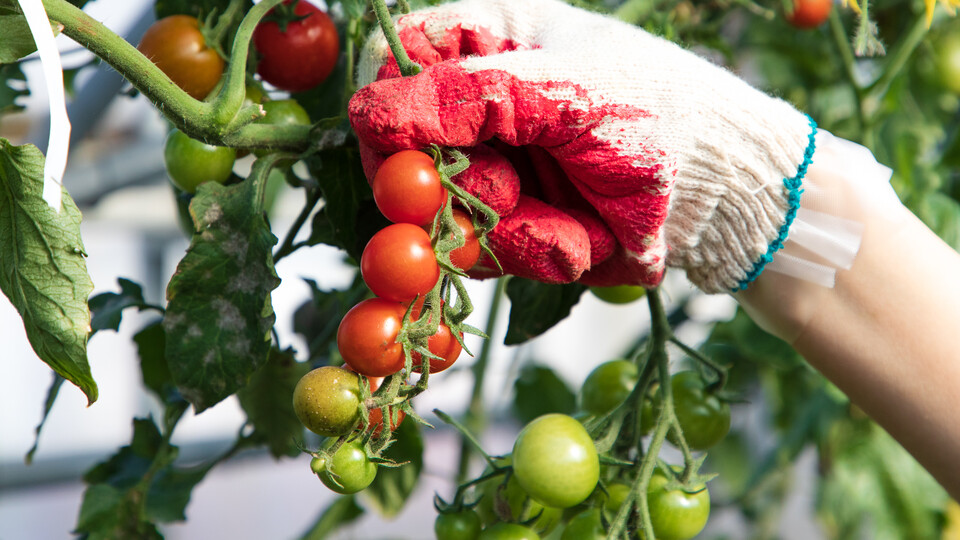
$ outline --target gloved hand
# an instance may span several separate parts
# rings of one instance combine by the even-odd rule
[[[666,265],[684,268],[690,280],[705,292],[727,292],[747,285],[782,244],[799,203],[801,180],[814,152],[815,124],[786,103],[759,92],[729,72],[677,46],[624,23],[551,0],[466,0],[399,17],[398,30],[407,53],[425,69],[417,76],[402,78],[380,31],[370,38],[361,58],[357,92],[349,106],[350,120],[363,146],[364,163],[369,179],[386,154],[433,144],[460,148],[471,157],[471,168],[453,179],[501,213],[502,221],[489,235],[490,245],[506,272],[547,282],[580,282],[588,285],[659,284]]]

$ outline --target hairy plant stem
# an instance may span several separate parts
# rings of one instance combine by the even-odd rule
[[[483,341],[480,352],[475,363],[471,367],[474,379],[470,402],[463,423],[471,433],[481,433],[485,423],[485,410],[483,404],[483,391],[485,376],[490,354],[491,344],[491,339],[497,320],[501,301],[505,291],[506,278],[498,278],[486,322],[485,332],[488,338]],[[469,471],[472,444],[467,438],[462,437],[458,463],[457,483],[463,483]]]
[[[415,75],[422,70],[419,65],[411,61],[404,48],[394,25],[389,11],[384,0],[371,0],[371,2],[383,33],[397,62],[400,71],[403,76],[408,76]]]

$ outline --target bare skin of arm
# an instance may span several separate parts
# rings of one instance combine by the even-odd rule
[[[960,396],[960,255],[938,237],[903,206],[878,204],[856,197],[831,174],[831,162],[843,156],[826,155],[811,167],[807,175],[845,205],[849,216],[865,224],[862,244],[851,269],[838,272],[836,285],[832,290],[769,271],[762,274],[755,283],[736,296],[749,314],[770,332],[786,340],[812,365],[847,394],[861,408],[893,436],[944,486],[953,498],[960,500],[960,423],[956,419]]]

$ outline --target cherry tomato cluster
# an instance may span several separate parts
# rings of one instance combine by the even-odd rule
[[[287,92],[301,92],[318,86],[329,77],[337,63],[340,51],[338,34],[334,23],[326,13],[304,0],[288,0],[267,14],[254,31],[253,42],[258,54],[256,72],[262,81]],[[151,60],[177,85],[194,98],[200,100],[207,98],[221,81],[225,68],[225,60],[218,51],[216,41],[221,22],[214,26],[189,15],[171,15],[155,22],[144,35],[137,49]],[[167,140],[164,155],[169,177],[175,187],[192,195],[201,183],[210,181],[224,183],[230,176],[236,158],[245,155],[246,151],[210,145],[174,130]],[[247,103],[262,103],[265,115],[256,122],[277,125],[312,123],[309,114],[293,99],[267,100],[257,82],[247,86]],[[263,156],[266,152],[258,149],[256,156]]]
[[[512,454],[494,460],[475,482],[476,503],[468,504],[460,491],[452,504],[439,501],[435,530],[438,540],[538,539],[547,535],[565,540],[598,540],[607,538],[611,523],[621,511],[628,512],[630,527],[638,527],[634,516],[638,508],[632,485],[638,470],[633,466],[599,465],[603,455],[612,460],[634,460],[637,454],[614,447],[600,455],[586,427],[593,418],[609,418],[635,398],[640,375],[636,363],[618,358],[598,365],[586,378],[580,393],[580,411],[577,418],[559,414],[548,414],[531,422],[518,434]],[[646,503],[655,537],[662,540],[685,540],[693,538],[705,527],[710,511],[710,496],[703,475],[683,467],[656,466],[646,486]],[[697,371],[679,371],[669,378],[674,418],[681,432],[670,430],[666,439],[676,446],[698,451],[711,447],[725,436],[730,426],[730,407]],[[632,408],[639,415],[640,435],[648,435],[662,414],[659,391],[641,396],[642,406]]]
[[[458,322],[450,322],[444,310],[445,302],[439,293],[445,275],[452,271],[460,273],[476,264],[481,247],[472,220],[462,209],[446,209],[449,197],[433,158],[420,151],[403,151],[386,158],[373,180],[373,194],[378,207],[393,223],[375,234],[368,242],[361,256],[360,269],[365,283],[376,296],[359,302],[344,315],[337,330],[337,345],[344,367],[327,366],[315,369],[300,379],[294,393],[294,410],[303,425],[320,436],[351,439],[317,452],[311,466],[327,486],[340,493],[353,493],[368,485],[376,474],[376,453],[364,443],[355,444],[362,434],[373,440],[383,438],[384,425],[392,432],[404,419],[407,398],[400,396],[394,375],[402,381],[418,372],[423,377],[448,369],[461,354],[463,333]],[[443,269],[433,245],[441,234],[457,235],[453,228],[457,228],[464,244],[448,251],[453,269]],[[392,387],[378,392],[386,377],[391,377]],[[420,335],[407,330],[420,327]]]

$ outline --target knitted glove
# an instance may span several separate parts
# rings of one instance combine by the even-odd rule
[[[465,0],[398,18],[399,35],[411,59],[425,68],[420,74],[402,79],[381,32],[371,36],[361,58],[357,92],[349,106],[350,120],[363,146],[364,164],[370,178],[386,154],[433,144],[461,148],[471,157],[472,168],[453,179],[497,210],[503,218],[488,238],[505,272],[548,282],[579,282],[589,285],[639,284],[650,287],[660,283],[666,265],[684,268],[690,280],[705,292],[737,291],[756,277],[782,243],[799,204],[801,178],[813,155],[815,124],[788,104],[759,92],[735,76],[676,45],[626,24],[552,0]]]

